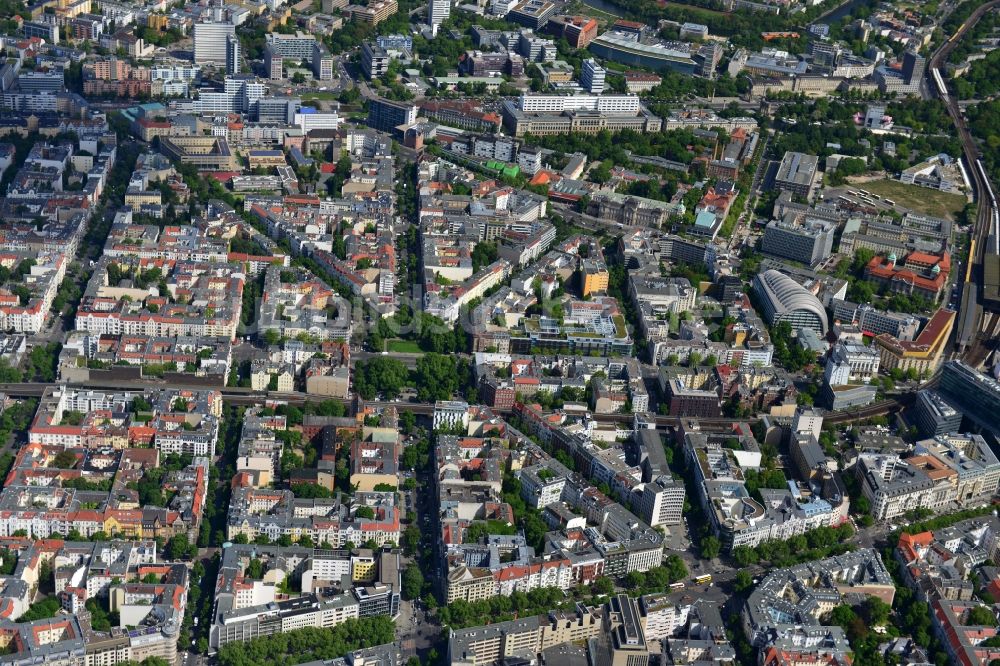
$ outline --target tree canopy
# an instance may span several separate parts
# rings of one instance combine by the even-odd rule
[[[386,615],[356,619],[349,619],[331,628],[305,628],[254,639],[250,641],[228,643],[219,650],[218,659],[219,666],[291,666],[305,662],[337,658],[359,649],[393,642],[395,635],[394,623]]]

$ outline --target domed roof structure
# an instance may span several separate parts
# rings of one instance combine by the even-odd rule
[[[811,328],[821,336],[826,334],[828,327],[827,311],[817,298],[787,275],[773,269],[757,275],[754,281],[755,289],[762,300],[766,316],[772,324],[788,321],[796,333],[802,328]]]

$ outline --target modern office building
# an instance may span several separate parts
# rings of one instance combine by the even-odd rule
[[[42,39],[48,44],[59,44],[59,28],[57,24],[38,21],[23,21],[22,30],[25,38],[29,39],[35,37]]]
[[[907,50],[904,55],[902,62],[902,74],[907,85],[911,85],[918,84],[923,76],[926,64],[925,58],[914,51]]]
[[[370,80],[383,76],[387,72],[391,59],[386,49],[380,46],[377,43],[367,42],[362,43],[361,60],[361,70],[363,75]]]
[[[833,386],[862,383],[867,384],[878,374],[880,361],[879,353],[875,348],[861,344],[840,342],[832,350],[825,369],[825,378],[828,385]]]
[[[761,242],[761,250],[767,254],[800,262],[811,267],[815,266],[832,254],[834,238],[837,225],[831,221],[811,218],[805,220],[800,224],[791,221],[773,220],[767,226]]]
[[[315,36],[298,31],[294,34],[269,33],[265,35],[265,45],[271,47],[272,52],[295,62],[312,62],[316,40]]]
[[[669,402],[670,416],[702,418],[718,418],[722,416],[722,401],[716,388],[708,386],[701,388],[689,387],[683,378],[676,377],[669,380],[667,387],[666,397]]]
[[[633,493],[634,499],[632,506],[637,515],[653,527],[664,525],[675,525],[681,522],[682,513],[685,497],[685,489],[683,481],[674,479],[671,475],[661,475],[652,481],[636,487]]]
[[[416,120],[418,108],[414,105],[403,102],[395,102],[383,99],[372,99],[369,106],[368,125],[380,131],[392,133],[397,126],[413,124]]]
[[[511,9],[505,18],[509,21],[520,24],[532,29],[537,30],[546,25],[557,9],[557,5],[550,0],[524,0]]]
[[[754,289],[762,305],[764,318],[772,325],[787,321],[791,326],[794,334],[801,328],[810,328],[821,336],[825,336],[828,329],[828,321],[825,308],[815,296],[791,278],[773,269],[756,275],[753,284]]]
[[[212,64],[227,65],[228,40],[231,35],[235,36],[235,25],[228,23],[195,23],[193,30],[194,52],[194,63],[199,64]]]
[[[631,66],[642,67],[660,71],[669,70],[688,75],[698,74],[699,66],[686,44],[642,41],[637,37],[618,30],[613,30],[604,33],[592,41],[588,48],[592,53],[601,58]]]
[[[357,21],[375,26],[398,12],[398,4],[397,0],[372,0],[366,5],[349,5],[342,10],[345,15],[350,17],[352,21]]]
[[[960,408],[966,416],[979,425],[995,432],[1000,431],[1000,393],[1000,383],[991,377],[981,373],[960,361],[950,361],[944,365],[941,373],[939,390],[952,404]]]
[[[904,54],[899,67],[895,68],[885,64],[880,65],[874,69],[875,79],[883,93],[914,94],[918,92],[926,65],[925,58],[914,51],[907,50]]]
[[[818,157],[797,152],[787,151],[784,156],[779,166],[775,179],[775,187],[781,190],[787,190],[795,194],[805,197],[809,196],[818,173]]]
[[[413,48],[413,39],[411,35],[396,34],[394,35],[380,35],[376,37],[376,44],[387,51],[402,52],[412,52]]]
[[[256,121],[260,123],[267,123],[288,124],[292,123],[295,115],[301,106],[301,98],[274,97],[266,97],[257,100],[256,115]]]
[[[580,82],[581,86],[591,94],[598,95],[602,94],[605,88],[606,70],[602,67],[592,58],[586,60],[582,62]]]
[[[912,412],[912,419],[919,429],[922,436],[931,437],[957,432],[961,429],[962,414],[957,410],[937,392],[929,389],[919,391]]]
[[[160,136],[160,152],[172,160],[193,165],[200,170],[207,171],[228,171],[240,168],[240,160],[233,153],[224,137],[202,136]]]
[[[451,4],[451,0],[429,0],[428,5],[428,22],[431,26],[436,35],[437,28],[450,16]]]
[[[332,54],[323,46],[322,42],[317,41],[313,48],[312,63],[314,77],[318,80],[323,81],[328,81],[333,79],[334,65],[334,60]]]
[[[639,97],[635,95],[558,95],[524,94],[519,99],[518,108],[525,113],[559,113],[567,111],[596,111],[617,114],[634,114],[638,112],[641,106]]]
[[[266,95],[267,91],[265,84],[258,80],[254,74],[241,74],[243,75],[227,76],[224,82],[224,94],[231,96],[234,100],[234,108],[244,113],[250,113],[255,109],[258,101]]]
[[[912,341],[916,338],[920,328],[920,320],[911,314],[882,311],[868,304],[862,304],[857,306],[854,320],[863,332],[875,335],[886,333],[900,340]]]
[[[62,71],[56,70],[54,71],[22,71],[17,77],[17,82],[19,90],[24,94],[51,93],[57,93],[64,90],[64,75]]]
[[[228,74],[233,75],[240,73],[240,63],[241,59],[240,44],[239,38],[235,34],[227,35],[226,44],[226,69]]]
[[[709,29],[706,25],[687,22],[681,25],[679,33],[680,39],[692,39],[703,40],[708,38],[709,34]]]
[[[845,384],[837,386],[824,385],[820,393],[820,404],[833,411],[840,411],[871,404],[877,397],[877,390],[875,386],[870,384]]]
[[[282,56],[273,49],[271,45],[266,45],[264,51],[264,66],[267,73],[267,77],[272,80],[281,80],[284,76],[284,60]]]

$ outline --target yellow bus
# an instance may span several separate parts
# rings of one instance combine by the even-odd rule
[[[710,583],[712,580],[712,574],[704,574],[694,578],[694,582],[699,585]]]

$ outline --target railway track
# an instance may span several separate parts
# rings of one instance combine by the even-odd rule
[[[1000,326],[1000,313],[992,312],[986,318],[981,334],[976,337],[974,342],[966,351],[963,359],[965,363],[972,367],[977,368],[982,364],[995,349],[998,336],[1000,332],[997,327]]]
[[[982,162],[980,149],[968,129],[966,120],[956,100],[948,89],[942,72],[949,56],[956,46],[986,13],[1000,7],[1000,0],[991,0],[980,5],[949,39],[930,58],[928,71],[934,90],[945,105],[952,120],[963,150],[963,157],[977,204],[977,214],[971,234],[969,262],[956,330],[956,340],[962,360],[981,362],[987,352],[988,338],[984,341],[984,336],[994,335],[995,322],[982,326],[982,311],[984,279],[983,266],[985,256],[1000,254],[1000,212],[994,190]]]

